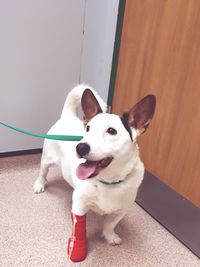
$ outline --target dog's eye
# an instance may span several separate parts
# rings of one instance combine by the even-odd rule
[[[86,132],[89,132],[90,128],[90,126],[88,124],[86,127]]]
[[[117,130],[111,127],[110,126],[107,130],[107,134],[108,133],[111,135],[116,135],[117,134]]]

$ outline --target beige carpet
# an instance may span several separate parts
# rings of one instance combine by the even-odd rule
[[[40,155],[33,155],[31,156],[22,156],[0,159],[0,267],[44,267],[61,267],[80,266],[93,267],[97,266],[106,267],[126,267],[130,266],[137,267],[152,267],[178,266],[193,267],[200,266],[200,260],[163,228],[143,210],[134,203],[129,214],[123,219],[117,228],[117,231],[123,239],[123,245],[114,247],[108,245],[100,238],[101,218],[89,213],[88,220],[89,253],[86,261],[79,263],[73,263],[69,261],[66,254],[67,238],[71,232],[70,210],[72,190],[62,178],[59,170],[53,167],[48,176],[50,183],[45,193],[37,195],[33,194],[32,185],[38,174]]]

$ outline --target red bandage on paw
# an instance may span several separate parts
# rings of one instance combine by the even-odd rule
[[[71,213],[72,225],[73,229],[72,230],[72,234],[68,241],[68,254],[70,259],[75,262],[81,261],[85,259],[87,255],[87,247],[86,228],[86,215],[80,216]]]

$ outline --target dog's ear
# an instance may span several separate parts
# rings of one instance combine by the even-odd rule
[[[133,127],[137,131],[137,135],[141,135],[140,134],[145,132],[149,125],[151,120],[153,117],[155,111],[156,103],[156,97],[153,95],[148,95],[145,97],[132,107],[128,113],[127,120],[128,118],[128,125],[129,127]]]
[[[102,110],[97,100],[94,95],[90,89],[85,89],[82,96],[81,103],[84,115],[84,124],[86,125],[93,117],[99,113],[102,113]]]

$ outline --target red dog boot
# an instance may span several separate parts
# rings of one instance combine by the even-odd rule
[[[69,257],[72,261],[77,262],[81,261],[85,259],[87,255],[87,248],[86,229],[86,215],[80,216],[71,213],[72,223],[73,228],[71,237],[69,238],[68,243],[68,253]]]

